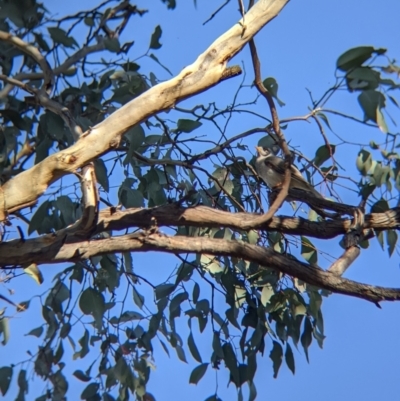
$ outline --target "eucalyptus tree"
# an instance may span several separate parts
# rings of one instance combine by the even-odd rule
[[[376,303],[400,300],[400,289],[367,285],[342,276],[376,237],[391,256],[396,250],[400,213],[393,191],[400,189],[400,167],[397,136],[387,121],[388,100],[397,105],[392,93],[398,89],[399,67],[388,57],[386,49],[363,46],[350,49],[337,58],[335,82],[319,99],[312,98],[307,115],[279,118],[278,82],[272,77],[263,77],[254,36],[284,9],[289,0],[252,0],[247,10],[239,0],[238,20],[191,63],[173,77],[166,62],[155,55],[161,44],[162,26],[155,26],[145,55],[136,55],[134,41],[143,39],[133,26],[150,12],[126,1],[104,1],[91,9],[56,18],[37,0],[0,1],[1,87],[0,133],[1,309],[0,331],[5,349],[13,330],[14,318],[31,312],[38,315],[38,324],[26,333],[37,338],[25,362],[1,359],[0,390],[5,396],[17,382],[20,400],[28,391],[28,376],[39,376],[47,385],[37,400],[63,400],[75,382],[88,382],[80,397],[87,400],[126,400],[130,395],[147,401],[154,398],[145,388],[150,378],[155,343],[185,362],[189,352],[198,364],[188,375],[190,383],[197,384],[209,369],[226,368],[241,400],[243,384],[249,385],[250,400],[256,397],[257,358],[268,350],[276,378],[283,360],[294,374],[295,364],[292,347],[303,347],[306,358],[313,339],[321,346],[325,337],[321,306],[323,298],[334,292]],[[332,134],[329,119],[334,114],[382,132],[385,140],[360,146],[353,155],[360,175],[346,177],[335,154],[339,139]],[[311,156],[290,145],[285,133],[288,126],[310,121],[319,135]],[[357,98],[365,119],[329,107],[330,99],[344,89]],[[7,289],[25,272],[41,285],[36,295],[26,300],[21,293],[7,294]],[[172,254],[171,258],[158,257],[157,266],[147,263],[145,275],[136,269],[138,252]],[[231,59],[246,47],[250,48],[252,71],[243,76],[242,66],[229,64]],[[318,261],[320,249],[334,241],[344,248],[330,264]],[[223,106],[208,97],[210,87],[238,88]],[[261,152],[275,155],[264,172],[255,165],[253,139]],[[144,59],[160,66],[170,77],[164,80],[141,67]],[[230,122],[238,116],[251,116],[247,129],[233,134]],[[201,353],[195,339],[206,337],[210,345],[208,354]],[[43,281],[43,273],[55,265],[59,265],[50,284]],[[279,167],[279,180],[268,181],[269,168]],[[244,87],[251,93],[253,101],[240,102]],[[191,98],[200,99],[194,108],[182,101]],[[73,369],[70,354],[85,369]],[[224,10],[223,6],[210,16],[209,23]],[[163,1],[173,11],[176,1]],[[154,269],[167,271],[165,280]],[[182,328],[181,320],[187,320],[188,328]]]

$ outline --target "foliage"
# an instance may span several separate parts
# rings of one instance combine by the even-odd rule
[[[26,335],[39,339],[41,344],[30,352],[29,363],[19,366],[3,359],[0,369],[0,391],[4,396],[17,382],[21,401],[28,392],[28,378],[33,372],[47,383],[46,391],[36,400],[62,400],[77,380],[87,384],[80,397],[86,400],[127,400],[132,393],[139,399],[150,399],[146,389],[153,367],[153,347],[160,345],[168,355],[174,352],[183,363],[192,357],[198,365],[188,374],[188,383],[199,384],[208,370],[225,368],[229,371],[229,381],[237,388],[240,400],[243,385],[248,383],[250,399],[256,398],[257,357],[269,352],[276,378],[283,362],[295,374],[294,348],[302,347],[307,360],[313,339],[322,348],[325,335],[321,304],[330,291],[281,272],[272,258],[263,264],[234,255],[194,252],[189,249],[185,252],[173,252],[178,261],[170,270],[166,280],[143,277],[136,271],[135,254],[131,251],[104,253],[88,258],[75,257],[54,276],[50,288],[43,294],[15,305],[21,315],[31,308],[41,308],[42,319]],[[254,100],[246,102],[247,110],[237,99],[252,77],[238,85],[234,101],[220,106],[209,100],[192,108],[177,106],[171,111],[151,115],[125,132],[118,146],[94,160],[95,174],[100,187],[100,203],[118,213],[117,203],[122,210],[161,208],[171,204],[194,209],[200,205],[226,212],[263,213],[263,188],[255,175],[249,142],[251,135],[262,134],[257,144],[279,150],[277,137],[267,116],[257,113],[257,119],[265,125],[228,138],[228,123],[237,113],[254,114],[252,107],[264,101],[253,92]],[[0,28],[34,47],[49,60],[58,60],[51,66],[57,77],[52,99],[67,110],[82,132],[88,133],[116,110],[162,82],[154,73],[143,71],[141,60],[150,61],[170,74],[167,64],[155,54],[163,46],[162,25],[155,26],[145,54],[132,60],[130,54],[135,41],[121,42],[122,33],[132,20],[144,17],[148,11],[125,2],[117,3],[106,2],[90,10],[57,19],[51,16],[43,5],[34,0],[2,1],[0,5]],[[343,185],[360,194],[366,205],[366,213],[384,213],[396,204],[394,191],[400,189],[400,155],[388,108],[399,108],[394,95],[398,88],[399,67],[388,57],[386,49],[363,46],[348,50],[337,59],[334,85],[319,99],[312,99],[309,113],[302,118],[316,123],[320,138],[314,149],[315,155],[308,158],[298,149],[291,148],[294,159],[310,182],[321,182],[331,198],[339,199],[338,185]],[[0,172],[2,184],[60,151],[67,149],[76,141],[72,129],[52,107],[43,107],[34,96],[26,96],[24,83],[15,92],[11,78],[28,84],[33,94],[44,84],[44,74],[36,74],[37,64],[24,50],[2,37],[0,62],[3,72],[1,93]],[[72,226],[83,214],[81,189],[73,178],[58,180],[56,175],[50,188],[28,215],[18,211],[2,225],[4,244],[14,239],[21,242],[50,233],[57,235]],[[312,267],[318,264],[318,245],[305,233],[288,234],[282,229],[239,229],[228,222],[224,226],[202,222],[190,225],[176,220],[176,226],[164,229],[168,235],[186,238],[188,244],[203,238],[238,242],[273,249],[276,254]],[[346,140],[331,143],[331,115],[339,116],[382,131],[382,140],[359,147],[355,162],[361,178],[343,176],[336,151]],[[331,98],[343,89],[356,96],[363,115],[361,119],[327,107]],[[2,266],[4,278],[15,280],[20,268],[42,284],[44,268],[29,260],[24,264]],[[13,301],[2,295],[2,301],[12,303],[0,311],[0,329],[3,345],[7,346]],[[395,252],[398,232],[389,227],[377,232],[377,238],[390,255]],[[278,82],[272,77],[266,77],[263,84],[280,106],[285,104],[278,98]],[[127,232],[133,234],[142,227],[142,235],[158,231],[158,221],[151,227],[132,224]],[[95,241],[117,236],[116,230],[96,230],[90,238]],[[69,353],[84,367],[68,374]],[[211,347],[205,354],[198,345],[199,336],[208,336]],[[299,119],[289,118],[279,121],[282,131]],[[309,218],[322,225],[324,220],[311,210]],[[175,9],[175,1],[163,1],[168,8]],[[367,247],[370,237],[365,236],[359,246]],[[182,328],[181,320],[186,320],[189,328]],[[11,232],[8,225],[19,228]]]

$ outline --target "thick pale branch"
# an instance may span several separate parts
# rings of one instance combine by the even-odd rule
[[[243,34],[241,24],[236,24],[218,39],[191,65],[187,67],[176,77],[168,81],[158,84],[119,109],[105,120],[83,135],[74,145],[67,149],[50,156],[40,163],[10,180],[3,186],[0,192],[0,220],[8,214],[35,203],[48,187],[52,183],[61,177],[76,170],[110,150],[118,147],[121,137],[128,129],[155,114],[172,107],[177,103],[187,98],[204,91],[224,79],[227,62],[242,49],[245,44],[266,24],[277,15],[289,0],[260,0],[246,15],[246,29]],[[26,185],[27,181],[33,185]]]
[[[75,243],[71,243],[60,238],[57,242],[44,249],[27,249],[28,242],[20,242],[19,251],[12,259],[7,255],[0,261],[8,260],[14,264],[20,264],[28,258],[30,262],[43,263],[52,263],[83,260],[99,255],[118,252],[133,252],[154,251],[172,253],[203,253],[221,256],[233,256],[257,263],[261,266],[267,266],[289,275],[300,279],[307,283],[333,292],[356,297],[376,303],[385,300],[400,300],[400,289],[379,287],[358,283],[341,277],[313,266],[298,261],[276,252],[269,248],[249,244],[242,241],[229,241],[221,239],[212,239],[201,237],[190,237],[181,236],[171,237],[157,233],[151,234],[139,233],[104,239],[97,239]]]
[[[93,163],[90,163],[81,170],[83,171],[79,175],[81,183],[82,201],[83,212],[81,218],[74,224],[66,228],[65,231],[67,235],[71,235],[84,237],[88,237],[97,229],[98,215],[99,214],[98,207],[98,195],[97,182]]]
[[[346,249],[344,253],[329,267],[328,271],[335,275],[342,276],[345,272],[356,259],[357,259],[361,252],[359,247],[355,246],[353,246],[347,249]]]

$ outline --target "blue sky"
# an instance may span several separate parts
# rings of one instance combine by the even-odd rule
[[[323,351],[314,343],[310,350],[310,364],[307,363],[302,351],[295,351],[296,365],[295,376],[283,365],[277,379],[273,379],[271,360],[268,358],[269,344],[264,359],[259,359],[256,383],[259,399],[278,397],[282,400],[299,399],[332,401],[336,399],[373,401],[380,399],[391,399],[400,393],[400,384],[397,368],[400,357],[400,304],[382,303],[382,310],[367,302],[333,294],[323,304],[326,338]],[[305,0],[290,2],[278,17],[269,24],[256,38],[263,76],[274,76],[280,85],[279,96],[287,105],[279,110],[281,118],[306,114],[309,102],[308,88],[317,98],[333,83],[336,58],[347,49],[361,45],[369,45],[388,48],[390,57],[400,59],[398,20],[400,13],[400,3],[395,0],[385,0],[381,2],[346,0],[320,2]],[[146,51],[153,28],[160,23],[163,29],[162,48],[155,54],[175,74],[189,64],[221,34],[239,19],[236,0],[232,0],[225,9],[206,25],[201,25],[222,2],[199,0],[195,11],[192,1],[178,0],[177,10],[170,11],[159,1],[152,2],[150,13],[131,24],[134,34],[129,38],[129,29],[125,33],[125,40],[136,40],[129,57],[135,58]],[[182,364],[172,352],[169,359],[159,347],[154,355],[157,368],[150,381],[149,390],[159,400],[184,399],[203,400],[215,391],[215,372],[210,369],[197,387],[188,384],[189,373],[196,364],[190,356],[188,365]],[[349,270],[345,277],[363,282],[392,287],[400,287],[399,255],[395,252],[391,260],[374,239],[368,250],[362,251],[361,256]],[[321,141],[317,128],[306,123],[301,122],[291,125],[286,134],[292,145],[313,156],[316,141]],[[374,137],[383,140],[382,133],[346,121],[331,118],[334,131],[354,142],[367,142]],[[182,103],[181,108],[213,100],[226,105],[239,84],[229,81],[195,98]],[[26,332],[33,328],[35,316],[20,316],[12,322],[11,343],[0,351],[5,360],[20,351],[15,333],[19,330]],[[154,277],[161,274],[168,276],[164,266],[166,260],[177,261],[160,255],[137,255],[135,262],[143,275],[148,274],[148,266],[154,266]],[[44,0],[45,7],[60,16],[97,5],[94,0],[82,0],[78,2],[56,2]],[[363,118],[355,95],[341,94],[329,106]],[[348,174],[358,174],[354,166],[354,161],[359,148],[343,146],[338,151],[338,160],[348,160],[345,164]],[[259,124],[243,115],[228,128],[227,135],[234,135]],[[218,395],[225,400],[236,398],[233,385],[226,389],[227,376],[223,369],[219,374]],[[231,63],[244,64],[247,75],[246,83],[250,84],[253,78],[247,46]],[[153,71],[159,79],[169,79],[168,74],[150,60],[144,58],[141,62],[143,71]],[[16,291],[25,294],[38,292],[27,276],[15,284]],[[195,337],[200,349],[206,350],[211,347],[210,337],[204,335]],[[78,399],[82,388],[79,382],[70,391],[68,399]],[[58,268],[42,267],[48,284]],[[340,251],[334,239],[327,247],[332,255],[339,256]],[[346,203],[357,202],[357,197],[351,194],[343,194]],[[139,0],[137,6],[147,8],[148,2]],[[251,147],[259,138],[251,138],[247,144]],[[41,389],[41,384],[36,380],[32,388]],[[329,133],[331,141],[335,144],[335,137]],[[399,121],[399,112],[392,116]],[[259,102],[261,111],[266,106]]]

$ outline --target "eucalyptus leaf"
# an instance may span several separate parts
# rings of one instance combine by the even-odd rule
[[[283,351],[282,347],[278,342],[274,341],[273,342],[273,347],[270,353],[270,358],[273,362],[273,369],[274,373],[273,378],[277,378],[280,367],[282,363],[283,355]]]
[[[162,30],[159,24],[155,29],[151,37],[150,45],[149,48],[153,49],[157,49],[161,48],[162,45],[161,44],[159,41],[161,37],[162,33]]]
[[[196,384],[196,386],[206,372],[208,367],[208,363],[202,363],[192,370],[189,380],[190,385],[191,384]]]

